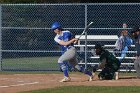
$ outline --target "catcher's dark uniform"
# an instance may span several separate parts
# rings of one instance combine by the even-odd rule
[[[106,63],[104,67],[103,69],[102,67],[102,71],[99,73],[98,77],[104,79],[110,80],[113,79],[115,73],[120,67],[120,61],[111,53],[107,50],[102,50],[102,52],[100,56],[100,61],[101,63],[104,62]]]

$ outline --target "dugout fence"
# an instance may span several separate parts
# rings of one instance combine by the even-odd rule
[[[92,21],[94,22],[93,26],[89,28],[87,35],[115,35],[119,36],[122,29],[122,25],[124,22],[128,24],[128,30],[130,33],[132,26],[136,25],[140,26],[140,4],[136,3],[124,3],[122,4],[118,3],[114,3],[110,4],[104,3],[99,4],[95,3],[91,3],[89,4],[85,3],[80,4],[77,3],[73,4],[0,4],[0,30],[1,48],[0,52],[1,56],[1,62],[0,67],[1,71],[59,71],[59,68],[57,64],[57,60],[61,53],[60,49],[55,43],[53,39],[55,35],[50,29],[51,24],[56,21],[59,21],[64,28],[71,31],[74,35],[80,35],[84,29],[86,25]],[[93,57],[92,50],[94,49],[94,45],[100,40],[93,40],[87,41],[87,50],[84,49],[85,44],[85,40],[82,40],[79,46],[77,45],[79,56],[86,59],[79,58],[79,60],[84,60],[82,64],[89,63],[86,65],[97,63],[98,59]],[[129,66],[125,66],[121,68],[125,71],[133,72],[134,68],[133,65]],[[108,46],[114,45],[116,42],[108,40],[104,41],[99,41]],[[133,64],[133,59],[129,59],[125,58],[123,63],[129,63]],[[135,57],[135,52],[133,53],[127,53],[127,57]],[[134,47],[130,47],[130,51],[135,51]],[[108,47],[111,52],[114,47]],[[85,58],[85,52],[88,55]]]

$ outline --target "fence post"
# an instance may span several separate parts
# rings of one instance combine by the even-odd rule
[[[2,70],[2,17],[1,19],[2,15],[2,12],[1,9],[2,11],[1,7],[2,8],[0,3],[0,70],[1,72]]]
[[[85,69],[87,69],[87,30],[85,33]],[[85,28],[87,25],[87,3],[85,6]]]

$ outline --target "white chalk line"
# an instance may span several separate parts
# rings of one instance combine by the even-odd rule
[[[8,78],[0,78],[0,80],[8,80]]]
[[[0,86],[0,88],[4,88],[11,87],[22,86],[27,85],[31,85],[39,83],[40,82],[33,82],[31,83],[25,83],[13,85],[4,86]]]

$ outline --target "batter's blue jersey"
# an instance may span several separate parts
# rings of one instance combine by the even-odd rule
[[[66,42],[70,40],[74,37],[72,33],[69,31],[62,31],[62,34],[61,35],[57,34],[54,39],[57,44],[60,44],[58,43],[62,40]],[[59,46],[61,46],[62,54],[66,51],[71,47],[74,45],[72,44],[67,46],[61,45]]]

